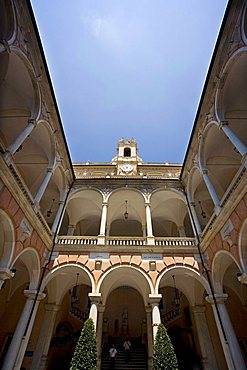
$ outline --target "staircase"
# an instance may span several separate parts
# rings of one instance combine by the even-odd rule
[[[109,343],[104,346],[102,354],[101,366],[101,370],[110,370],[110,365],[109,350],[112,344],[114,344],[117,351],[117,355],[115,365],[115,370],[147,370],[147,360],[146,349],[144,345],[140,342],[139,338],[130,338],[131,346],[130,365],[125,364],[124,353],[123,342],[124,344],[124,339],[117,337],[109,338]]]

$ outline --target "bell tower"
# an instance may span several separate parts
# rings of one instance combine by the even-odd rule
[[[129,140],[122,138],[118,143],[117,152],[117,156],[112,159],[112,163],[117,165],[117,175],[125,175],[123,176],[137,175],[137,164],[142,163],[142,159],[138,156],[138,150],[136,141],[132,138]]]

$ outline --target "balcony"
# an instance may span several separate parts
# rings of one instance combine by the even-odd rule
[[[66,236],[58,236],[55,251],[60,252],[78,252],[87,251],[91,252],[96,251],[108,251],[126,252],[130,251],[153,252],[177,252],[184,253],[188,252],[193,253],[197,253],[196,242],[194,238],[180,237],[152,237],[153,242],[151,243],[144,237],[105,237],[105,242],[104,243],[96,236]]]

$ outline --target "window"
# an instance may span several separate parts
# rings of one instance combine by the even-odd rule
[[[131,155],[131,149],[129,147],[125,147],[127,148],[124,148],[124,157],[130,157]]]

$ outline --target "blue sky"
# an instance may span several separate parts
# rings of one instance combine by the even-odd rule
[[[76,162],[85,161],[110,161],[114,156],[118,140],[122,137],[129,138],[134,137],[138,144],[140,157],[149,162],[182,162],[184,157],[197,108],[209,64],[226,6],[226,0],[72,0],[31,0],[47,60],[72,160]]]

